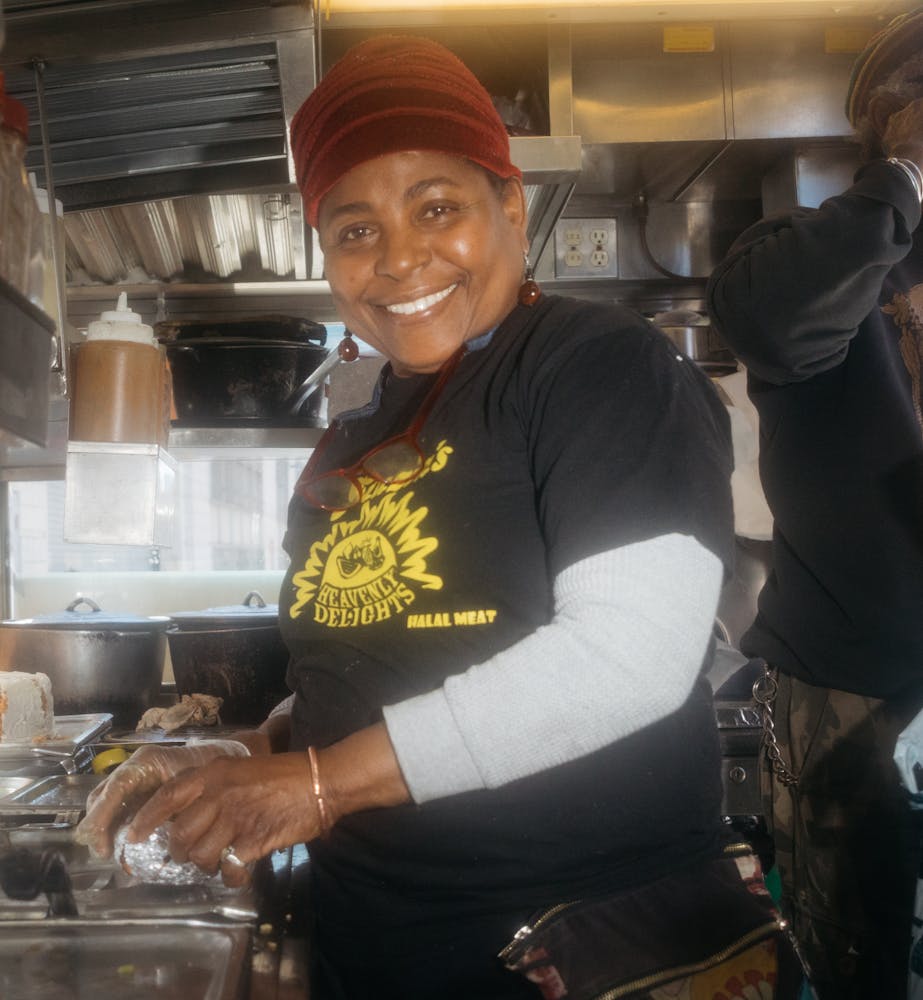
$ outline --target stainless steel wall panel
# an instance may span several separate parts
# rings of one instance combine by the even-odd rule
[[[724,139],[726,132],[721,53],[663,52],[663,26],[626,24],[589,27],[575,26],[572,30],[574,129],[586,142],[650,142]]]
[[[574,127],[573,100],[573,69],[571,28],[565,24],[554,28],[550,28],[548,34],[548,93],[549,131],[551,135],[571,135],[576,134]]]
[[[793,151],[791,155],[781,158],[772,170],[767,172],[762,181],[763,208],[767,214],[789,209],[795,206],[816,207],[825,199],[843,192],[851,183],[860,161],[858,145],[823,144]]]
[[[770,21],[758,23],[740,22],[729,25],[731,99],[733,108],[733,139],[841,136],[851,132],[844,110],[845,96],[855,53],[826,53],[824,33],[827,21]]]

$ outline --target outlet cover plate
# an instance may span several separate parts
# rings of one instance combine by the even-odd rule
[[[617,230],[616,220],[611,218],[566,218],[558,221],[555,227],[555,278],[610,278],[618,276]]]

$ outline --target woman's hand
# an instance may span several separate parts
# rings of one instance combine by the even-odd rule
[[[190,861],[207,872],[220,871],[227,886],[242,886],[250,879],[246,865],[276,850],[317,838],[326,832],[314,790],[307,752],[267,753],[273,736],[264,728],[240,735],[241,742],[215,741],[175,748],[144,747],[91,794],[87,815],[77,829],[77,839],[103,858],[111,855],[115,832],[130,820],[125,833],[129,844],[144,841],[155,829],[169,824],[169,854],[178,863]],[[318,752],[319,774],[328,827],[333,827],[342,815],[366,809],[393,806],[411,801],[384,724],[378,723]],[[229,847],[244,867],[221,858]]]
[[[74,831],[77,842],[87,845],[94,856],[105,859],[112,855],[115,834],[143,804],[165,783],[184,770],[199,767],[210,760],[221,757],[246,757],[249,751],[244,744],[235,740],[215,740],[196,743],[181,747],[145,746],[134,752],[129,760],[122,764],[88,795],[86,815]]]
[[[315,838],[321,834],[320,815],[312,793],[309,762],[306,753],[285,753],[244,758],[216,758],[195,769],[183,771],[164,784],[137,812],[127,830],[128,842],[141,842],[156,829],[169,822],[169,854],[178,863],[190,861],[207,872],[220,871],[227,886],[243,886],[249,879],[249,870],[221,858],[227,847],[245,865],[279,849]]]

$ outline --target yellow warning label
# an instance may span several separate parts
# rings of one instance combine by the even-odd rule
[[[715,34],[714,27],[710,25],[674,25],[663,27],[663,52],[668,53],[691,52],[708,53],[715,51]]]

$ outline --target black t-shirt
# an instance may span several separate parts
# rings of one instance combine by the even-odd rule
[[[381,707],[436,688],[448,677],[505,649],[551,620],[555,574],[588,556],[673,532],[695,536],[729,566],[732,549],[729,430],[726,413],[700,371],[631,310],[545,296],[534,308],[517,308],[488,340],[472,344],[436,402],[418,440],[427,461],[421,477],[399,489],[368,482],[362,504],[333,516],[293,498],[286,544],[292,562],[280,596],[280,621],[293,657],[289,680],[297,695],[294,717],[297,745],[327,744],[381,718]],[[715,847],[720,827],[718,747],[710,698],[703,681],[683,709],[642,731],[572,763],[503,786],[405,807],[354,814],[340,821],[331,839],[311,846],[316,867],[335,878],[344,914],[350,901],[362,906],[360,921],[419,919],[420,908],[435,915],[488,906],[520,907],[642,879]],[[397,378],[385,370],[379,404],[351,415],[321,458],[323,469],[349,466],[380,441],[407,428],[435,376]]]

